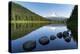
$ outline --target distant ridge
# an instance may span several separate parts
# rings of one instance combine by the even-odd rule
[[[44,17],[47,19],[52,20],[63,21],[69,19],[65,17]]]

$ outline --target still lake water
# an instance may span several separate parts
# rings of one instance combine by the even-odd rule
[[[56,50],[69,49],[73,49],[77,48],[77,44],[75,40],[74,42],[74,40],[71,36],[71,41],[70,42],[66,42],[64,39],[64,38],[59,39],[57,36],[57,33],[62,32],[69,30],[66,25],[62,24],[53,24],[49,25],[43,26],[35,30],[28,34],[23,37],[19,38],[15,40],[13,40],[11,41],[12,51],[13,53],[18,52],[24,52],[23,47],[23,43],[24,43],[29,40],[36,40],[36,44],[37,43],[35,50],[34,48],[33,51],[38,51],[51,50]],[[49,44],[45,45],[41,45],[39,42],[39,38],[41,38],[43,36],[47,36],[49,39],[51,35],[55,35],[57,38],[54,40],[50,40]],[[70,30],[69,33],[69,37],[71,33],[71,32]]]

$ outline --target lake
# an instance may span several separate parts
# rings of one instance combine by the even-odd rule
[[[25,52],[25,50],[23,48],[23,44],[27,41],[31,40],[35,40],[36,42],[36,47],[31,51],[42,51],[53,50],[57,50],[70,49],[76,49],[77,47],[77,43],[74,39],[72,35],[71,30],[67,28],[66,24],[52,24],[48,25],[42,26],[41,27],[34,30],[22,37],[15,40],[11,40],[11,45],[12,49],[11,50],[13,53],[18,52]],[[69,42],[65,41],[65,39],[62,35],[62,38],[57,37],[57,34],[60,32],[64,33],[62,32],[67,31],[68,31],[69,35],[70,39],[71,38]],[[48,37],[49,41],[49,43],[45,45],[41,45],[39,42],[39,39],[42,37],[44,36]],[[54,40],[50,40],[50,36],[52,35],[56,37]],[[26,27],[26,29],[27,29],[27,28]],[[26,52],[27,52],[27,51],[26,50]]]

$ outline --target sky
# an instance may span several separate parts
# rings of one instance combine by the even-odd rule
[[[42,3],[28,2],[21,2],[17,1],[16,3],[17,3],[30,10],[33,12],[34,12],[39,15],[45,17],[64,17],[69,18],[72,12],[74,5],[68,4],[62,4],[48,3]]]

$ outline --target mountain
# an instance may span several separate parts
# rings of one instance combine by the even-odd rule
[[[46,21],[53,20],[57,20],[61,21],[66,20],[66,18],[60,17],[52,17],[54,16],[47,17],[43,17],[35,13],[28,9],[24,7],[19,4],[12,2],[11,3],[11,19],[12,21],[16,20],[14,21],[20,20],[20,21],[24,20],[25,21]]]
[[[54,17],[50,16],[52,17],[44,17],[47,19],[51,20],[62,21],[67,20],[67,18],[65,17]]]
[[[48,20],[46,19],[41,16],[40,16],[37,14],[28,9],[24,7],[19,4],[13,2],[9,2],[11,3],[11,20],[25,20],[23,21],[28,20],[35,20],[39,21],[38,20],[40,21],[41,20],[43,21]]]

